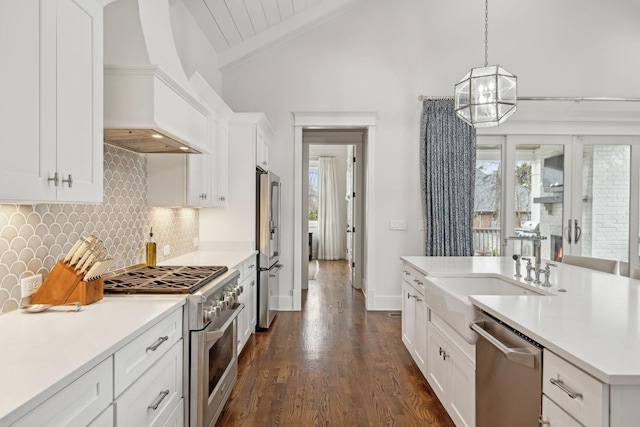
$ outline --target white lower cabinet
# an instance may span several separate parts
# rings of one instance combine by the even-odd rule
[[[179,401],[177,406],[169,416],[162,426],[163,427],[182,427],[184,424],[184,398]]]
[[[403,295],[402,302],[403,306],[402,329],[402,340],[422,373],[426,376],[427,342],[427,308],[423,294],[419,292],[411,285],[405,281],[403,283]]]
[[[113,396],[113,357],[108,358],[31,411],[12,425],[17,427],[54,426],[64,426],[87,425],[105,410],[111,403]]]
[[[240,271],[239,285],[244,289],[238,300],[246,305],[238,317],[238,354],[240,354],[250,337],[255,331],[257,323],[257,291],[256,287],[257,281],[256,259],[254,255],[233,268]]]
[[[575,366],[545,348],[543,355],[543,394],[571,417],[580,422],[575,425],[596,426],[609,426],[609,386],[599,381]],[[543,409],[543,418],[548,415]]]
[[[475,426],[475,365],[437,325],[430,324],[428,330],[427,379],[436,394],[454,422],[458,426]]]
[[[582,425],[547,397],[543,395],[542,398],[542,410],[541,425],[548,427],[581,427]]]
[[[87,426],[93,427],[124,426],[182,426],[184,422],[183,377],[182,308],[179,308],[153,324],[114,353],[11,425],[16,427]]]
[[[108,405],[110,406],[106,409],[96,418],[89,424],[89,427],[110,427],[114,426],[114,409],[113,405]]]
[[[180,340],[159,360],[116,399],[116,422],[118,426],[162,426],[169,418],[182,399],[182,375],[183,371],[182,340]]]

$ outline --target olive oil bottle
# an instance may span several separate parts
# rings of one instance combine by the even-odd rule
[[[150,237],[149,242],[146,243],[146,265],[149,266],[155,266],[156,264],[156,244],[153,240],[153,230],[151,226],[150,233]]]

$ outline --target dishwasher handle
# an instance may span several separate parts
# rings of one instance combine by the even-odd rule
[[[485,321],[478,321],[470,323],[470,328],[481,336],[503,353],[508,360],[527,366],[531,368],[535,368],[535,355],[521,348],[513,348],[509,347],[492,335],[482,327],[485,323]]]

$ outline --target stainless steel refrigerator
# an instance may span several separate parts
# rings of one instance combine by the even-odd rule
[[[258,329],[268,329],[277,313],[279,290],[279,273],[283,266],[279,262],[281,234],[280,219],[280,204],[281,186],[279,177],[271,172],[263,172],[257,168],[256,173],[257,186],[256,241],[258,253],[258,292],[257,296],[258,306]]]

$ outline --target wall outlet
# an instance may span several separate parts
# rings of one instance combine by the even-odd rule
[[[24,298],[31,296],[32,294],[36,292],[42,283],[42,274],[32,276],[21,279],[21,297]]]
[[[163,251],[164,255],[169,255],[170,253],[170,245],[164,245],[163,247]]]
[[[193,245],[194,247],[198,247],[199,245],[199,237],[198,239],[197,237],[193,239]]]
[[[407,224],[406,220],[390,220],[389,223],[389,229],[394,231],[405,230],[407,229]]]

